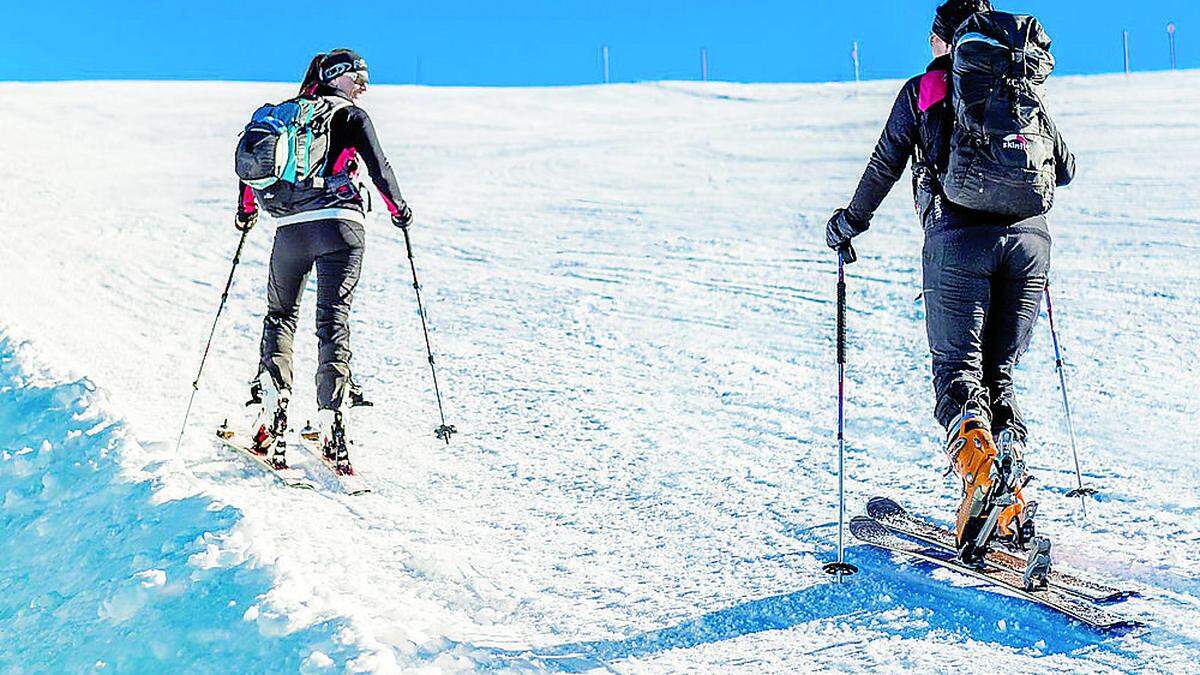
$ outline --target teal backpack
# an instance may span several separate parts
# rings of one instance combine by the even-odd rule
[[[298,185],[311,178],[323,167],[328,149],[328,132],[333,113],[351,103],[339,97],[300,97],[277,104],[266,104],[256,110],[240,136],[235,152],[235,170],[240,180],[256,189],[264,189],[280,181]]]

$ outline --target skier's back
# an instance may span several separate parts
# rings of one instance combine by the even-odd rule
[[[1066,185],[1074,175],[1074,159],[1048,115],[1039,109],[1030,121],[1040,133],[1001,135],[990,142],[984,134],[971,135],[963,123],[965,96],[955,101],[954,85],[966,68],[951,73],[953,49],[993,39],[968,32],[955,43],[955,33],[967,21],[984,25],[988,20],[1029,19],[1039,35],[1045,37],[1033,19],[993,13],[988,0],[949,0],[938,7],[930,41],[934,57],[926,72],[906,82],[897,98],[882,135],[849,205],[835,213],[827,227],[827,243],[835,250],[849,246],[850,239],[866,230],[877,208],[911,161],[915,202],[924,228],[923,285],[938,421],[947,431],[947,451],[951,464],[963,479],[964,498],[957,517],[960,551],[965,559],[975,558],[979,530],[990,528],[1021,543],[1032,535],[1032,508],[1027,508],[1020,489],[1025,478],[1023,454],[1028,432],[1015,400],[1012,369],[1028,345],[1047,279],[1051,242],[1046,217],[1055,184]],[[1010,150],[1022,162],[1033,156],[1032,168],[1005,169],[998,152],[974,161],[974,169],[949,171],[964,152],[985,153],[989,142]],[[996,173],[1018,171],[1025,183],[987,174],[990,165]],[[971,205],[988,204],[988,209],[970,208],[950,199],[948,193]],[[961,188],[969,181],[971,195]]]
[[[352,51],[343,49],[317,55],[310,63],[297,98],[288,102],[299,106],[304,121],[291,145],[299,159],[290,159],[282,178],[269,174],[254,186],[243,180],[239,185],[236,225],[246,231],[257,221],[259,204],[272,215],[277,227],[271,257],[259,370],[251,400],[263,406],[253,430],[256,450],[262,453],[275,446],[275,465],[286,466],[279,440],[287,426],[286,415],[292,384],[292,345],[299,313],[301,294],[310,270],[315,267],[318,281],[316,322],[320,361],[315,378],[323,449],[342,471],[351,472],[345,443],[344,410],[359,395],[351,378],[349,311],[361,268],[365,240],[363,187],[357,178],[360,161],[385,202],[396,227],[408,227],[413,219],[367,113],[354,103],[368,85],[366,62]],[[239,172],[261,159],[245,147],[249,129],[239,149]],[[270,105],[262,119],[281,116]],[[274,163],[274,145],[269,146],[267,165]],[[262,134],[271,143],[269,126]]]

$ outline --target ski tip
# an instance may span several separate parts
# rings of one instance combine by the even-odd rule
[[[1133,619],[1120,619],[1109,623],[1101,624],[1092,624],[1096,628],[1102,630],[1125,634],[1142,630],[1147,628],[1147,624],[1141,621]]]
[[[893,517],[907,513],[905,509],[892,499],[883,497],[874,497],[869,500],[867,507],[867,514],[873,518],[878,519]]]
[[[850,519],[849,529],[852,535],[861,540],[866,541],[877,541],[888,536],[888,532],[882,525],[872,518],[865,516],[856,516]]]
[[[1097,598],[1093,601],[1103,604],[1116,603],[1132,598],[1142,597],[1140,592],[1133,590],[1118,590],[1105,596]]]

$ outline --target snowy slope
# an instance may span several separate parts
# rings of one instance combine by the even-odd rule
[[[1104,491],[1085,524],[1064,492],[1074,486],[1047,332],[1042,324],[1019,375],[1037,449],[1044,529],[1055,534],[1059,564],[1132,584],[1145,594],[1121,608],[1153,626],[1145,635],[1104,636],[1017,601],[943,584],[941,575],[859,547],[848,552],[865,574],[837,588],[819,572],[834,540],[833,258],[823,246],[823,221],[851,192],[899,85],[749,85],[678,83],[535,89],[372,88],[365,100],[418,218],[413,237],[456,440],[448,448],[432,436],[437,421],[402,242],[381,214],[375,214],[353,318],[356,372],[378,406],[354,418],[358,466],[375,482],[375,494],[355,498],[286,490],[211,443],[209,430],[224,417],[237,417],[255,366],[271,232],[262,226],[251,234],[178,462],[172,452],[190,385],[236,242],[230,157],[236,132],[255,105],[290,94],[289,86],[221,83],[3,83],[2,122],[14,160],[1,166],[0,328],[68,375],[93,381],[135,440],[120,451],[127,472],[154,476],[164,499],[196,494],[241,512],[222,544],[272,574],[261,604],[298,633],[336,620],[352,669],[492,667],[641,670],[852,668],[1180,670],[1200,659],[1199,456],[1190,449],[1200,363],[1200,196],[1200,73],[1056,79],[1049,103],[1080,161],[1078,183],[1061,193],[1053,217],[1055,290],[1088,480]],[[919,279],[920,231],[903,181],[858,246],[862,261],[850,269],[849,500],[856,511],[876,492],[901,496],[910,507],[948,517],[954,502],[933,423]],[[314,337],[299,335],[295,422],[313,417]],[[312,326],[311,290],[300,325]]]
[[[193,672],[259,671],[269,662],[292,672],[345,664],[358,653],[353,642],[340,639],[339,621],[322,622],[302,630],[289,630],[287,618],[260,604],[258,597],[271,588],[271,573],[239,550],[235,508],[200,497],[165,500],[152,471],[122,474],[117,455],[138,453],[135,442],[104,410],[103,397],[89,381],[58,382],[32,359],[29,347],[0,339],[0,480],[3,487],[0,548],[0,670],[7,672],[83,672],[111,667],[119,672],[160,671],[165,663],[186,663]]]

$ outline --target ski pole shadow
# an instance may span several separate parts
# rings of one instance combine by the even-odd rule
[[[839,584],[824,581],[799,591],[752,600],[715,611],[669,626],[614,640],[584,641],[523,650],[491,650],[477,662],[484,669],[510,668],[522,664],[543,669],[572,672],[601,668],[612,662],[635,657],[649,657],[669,650],[691,648],[765,631],[784,630],[813,622],[830,621],[874,634],[879,640],[891,637],[919,639],[936,634],[943,639],[948,635],[1032,651],[1044,656],[1104,650],[1131,655],[1110,642],[1112,634],[1092,629],[1050,610],[1015,598],[976,588],[956,586],[931,575],[939,567],[925,564],[897,566],[887,552],[864,546],[850,549],[861,572]],[[897,618],[896,609],[907,610],[904,617]]]

